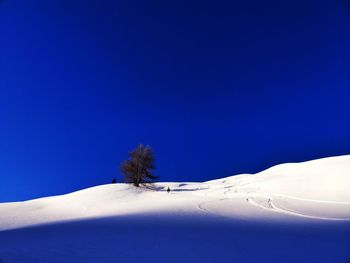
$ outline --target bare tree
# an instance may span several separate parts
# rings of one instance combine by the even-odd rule
[[[152,174],[152,171],[155,170],[154,160],[154,156],[153,151],[151,147],[140,144],[137,148],[130,153],[130,158],[122,163],[121,169],[124,175],[125,182],[129,183],[133,183],[135,186],[139,186],[141,184],[145,184],[154,182],[154,180],[158,178]]]

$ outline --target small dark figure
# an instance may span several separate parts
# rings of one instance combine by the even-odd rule
[[[114,177],[111,183],[114,184],[116,183],[116,179]]]
[[[167,191],[167,193],[170,193],[170,188],[168,186]]]

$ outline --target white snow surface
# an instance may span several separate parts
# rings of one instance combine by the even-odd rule
[[[55,222],[116,216],[148,214],[195,215],[203,216],[208,215],[248,220],[280,220],[291,221],[336,220],[350,220],[350,155],[326,158],[300,163],[290,163],[278,165],[257,174],[243,174],[200,183],[171,183],[167,182],[157,183],[152,187],[142,187],[138,188],[127,184],[111,184],[98,186],[64,195],[43,198],[22,202],[0,203],[0,230],[12,229]],[[169,194],[166,190],[169,186],[171,190]]]

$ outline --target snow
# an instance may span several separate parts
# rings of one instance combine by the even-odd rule
[[[285,262],[312,262],[310,256],[318,262],[333,262],[335,254],[343,261],[350,259],[350,254],[342,246],[350,246],[350,154],[300,163],[291,163],[278,165],[257,174],[244,174],[200,183],[188,182],[168,182],[156,183],[153,187],[139,188],[125,184],[112,184],[98,186],[64,195],[37,199],[23,202],[5,203],[0,204],[0,261],[7,262],[115,262],[110,253],[117,250],[123,262],[132,262],[133,242],[149,241],[149,245],[139,248],[145,258],[137,261],[146,262],[153,256],[146,248],[163,256],[171,254],[173,259],[192,262],[199,258],[206,263],[215,259],[228,260],[228,255],[218,255],[230,251],[242,262],[256,262],[257,256],[269,257],[273,263],[273,257],[287,256],[281,252],[262,251],[259,244],[248,245],[246,238],[249,237],[259,241],[268,232],[273,238],[272,244],[284,251],[291,244],[297,243],[301,246],[308,242],[309,250],[300,247],[300,255],[284,259]],[[202,248],[214,247],[216,252],[202,251],[196,258],[192,253],[201,247],[193,242],[202,243]],[[256,253],[243,253],[244,249],[237,242],[235,236],[239,237],[245,245],[250,246]],[[332,245],[335,241],[339,246],[331,250],[320,252],[319,247]],[[177,246],[186,256],[174,255],[171,246]],[[308,231],[312,240],[314,235],[323,237],[311,242],[302,234]],[[290,237],[280,237],[282,233],[289,233]],[[152,250],[152,245],[160,248],[158,252]],[[294,229],[300,232],[300,236],[295,236]],[[271,224],[275,226],[270,229],[265,228]],[[308,260],[300,258],[307,254]],[[218,243],[214,245],[209,239]],[[323,253],[322,259],[317,257]],[[170,187],[170,194],[166,191]]]

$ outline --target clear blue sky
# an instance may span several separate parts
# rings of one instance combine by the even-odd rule
[[[0,7],[0,201],[11,201],[64,193],[87,187],[110,182],[112,178],[123,179],[118,168],[131,149],[140,143],[149,144],[154,148],[157,159],[157,173],[163,181],[203,181],[245,172],[253,173],[282,162],[302,161],[322,157],[350,153],[350,5],[345,1],[253,1],[182,1],[40,0],[2,0]]]

